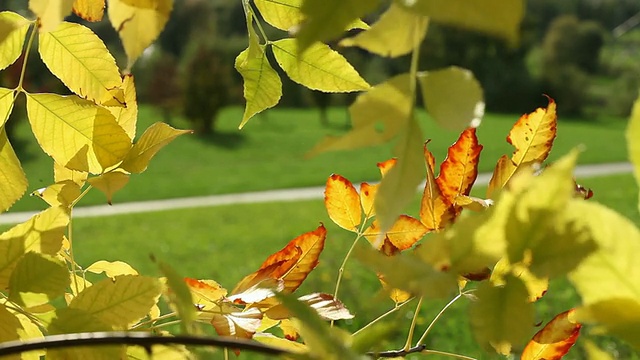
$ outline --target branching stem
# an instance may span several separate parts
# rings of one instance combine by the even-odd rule
[[[26,71],[26,67],[27,65],[30,52],[35,36],[38,30],[37,27],[37,22],[34,22],[33,26],[31,27],[31,31],[25,52],[24,59],[19,80],[16,90],[21,92],[24,91],[23,86],[24,79]]]
[[[352,336],[356,336],[359,333],[366,330],[367,329],[372,326],[379,321],[383,319],[387,316],[397,311],[403,307],[405,305],[411,302],[414,298],[411,298],[406,301],[396,306],[385,313],[381,315],[377,318],[370,322],[366,325],[352,334]]]
[[[403,349],[406,350],[410,349],[417,321],[418,316],[421,309],[422,304],[423,300],[423,297],[420,297],[414,313],[407,338],[407,340]],[[422,342],[418,342],[419,345]]]

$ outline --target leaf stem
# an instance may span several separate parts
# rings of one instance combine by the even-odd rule
[[[267,36],[260,22],[255,16],[256,12],[249,2],[248,0],[244,0],[243,0],[243,4],[244,6],[244,1],[246,1],[248,6],[248,11],[252,14],[252,18],[255,19],[255,23],[262,37],[265,44],[268,44],[270,41]],[[252,24],[247,23],[247,26],[252,26]]]
[[[407,340],[403,349],[406,351],[406,350],[410,349],[414,334],[418,316],[422,305],[423,299],[423,297],[420,297],[414,313],[407,338]],[[422,342],[418,342],[419,345]]]
[[[69,206],[69,208],[73,208],[92,188],[91,184],[90,186],[89,184],[88,187],[72,202]]]
[[[35,21],[33,25],[35,26],[31,27],[31,31],[30,35],[24,55],[24,59],[19,80],[16,90],[22,92],[24,91],[23,84],[24,79],[29,56],[31,47],[32,47],[33,41],[37,32],[37,26]]]
[[[444,312],[467,292],[462,292],[457,295],[448,303],[447,303],[435,317],[429,325],[423,334],[418,341],[417,344],[423,344],[427,336],[438,319],[442,316]]]
[[[73,207],[69,207],[69,221],[67,233],[67,238],[69,242],[69,254],[71,262],[72,274],[75,276],[72,276],[73,282],[73,287],[74,285],[76,295],[80,293],[76,273],[77,269],[77,265],[74,258],[73,243],[73,226],[72,215]]]
[[[420,352],[423,354],[430,355],[438,355],[451,357],[459,359],[468,360],[478,360],[475,358],[463,355],[452,353],[442,351],[426,349]]]
[[[359,333],[367,329],[373,325],[387,316],[397,311],[403,307],[407,304],[411,302],[414,298],[410,298],[404,302],[398,305],[397,305],[383,314],[352,334],[352,336],[356,336]]]
[[[133,329],[131,330],[140,328],[148,324],[152,324],[152,323],[170,318],[175,316],[178,314],[175,312],[170,312],[172,313],[165,314],[153,319],[150,319],[135,325],[130,329]],[[152,329],[154,328],[153,326]]]

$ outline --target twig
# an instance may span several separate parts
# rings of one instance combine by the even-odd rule
[[[419,353],[427,349],[425,344],[421,344],[407,349],[395,350],[386,351],[378,352],[370,352],[365,355],[375,358],[389,358],[404,357],[407,355],[414,353]]]

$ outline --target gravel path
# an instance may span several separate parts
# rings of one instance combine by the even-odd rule
[[[312,199],[319,199],[323,197],[324,186],[315,187],[275,190],[230,194],[159,200],[135,202],[115,204],[111,206],[105,205],[78,207],[73,210],[73,218],[88,217],[95,217],[176,209],[215,206],[234,204],[271,202],[282,201],[294,201]],[[609,163],[607,164],[584,165],[576,167],[575,176],[579,178],[591,177],[633,172],[631,163]],[[10,224],[24,222],[37,212],[17,212],[0,214],[0,224]],[[490,180],[491,174],[483,173],[478,176],[476,184],[485,185]]]

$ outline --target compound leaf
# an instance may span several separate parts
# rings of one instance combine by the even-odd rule
[[[362,213],[359,195],[352,183],[348,179],[336,174],[332,174],[327,180],[324,195],[324,202],[329,216],[334,223],[347,230],[356,232],[362,221]]]
[[[120,167],[125,170],[132,173],[140,173],[146,170],[150,161],[157,153],[161,149],[172,141],[178,136],[193,132],[190,130],[181,130],[175,129],[165,123],[157,122],[147,128],[140,138],[126,155]]]
[[[16,61],[22,53],[25,39],[30,23],[27,19],[13,12],[3,11],[0,15],[0,70],[4,69]]]

